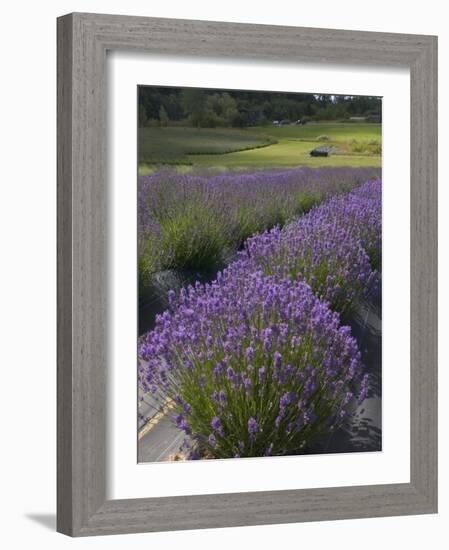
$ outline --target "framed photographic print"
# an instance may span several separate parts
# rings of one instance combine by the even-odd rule
[[[375,97],[164,87],[139,87],[138,170],[139,389],[140,405],[139,461],[256,457],[298,454],[381,450],[381,188],[381,98]]]
[[[71,13],[58,22],[58,530],[73,536],[295,522],[437,512],[436,262],[437,64],[436,37]]]

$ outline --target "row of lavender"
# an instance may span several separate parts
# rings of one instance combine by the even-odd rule
[[[359,350],[349,328],[340,324],[340,315],[348,315],[360,297],[374,291],[380,262],[381,234],[381,181],[372,181],[346,194],[331,198],[291,224],[256,235],[250,239],[236,261],[232,263],[210,284],[197,284],[182,290],[178,297],[171,293],[169,310],[158,316],[155,329],[148,334],[139,347],[141,389],[175,402],[174,423],[186,433],[185,449],[191,458],[208,456],[216,458],[291,454],[298,452],[323,438],[347,419],[356,402],[365,399],[368,381],[364,374]]]
[[[298,169],[257,171],[252,173],[228,173],[220,175],[203,175],[182,174],[171,171],[162,171],[139,179],[138,198],[139,210],[139,273],[141,277],[141,283],[144,287],[153,273],[167,269],[186,269],[203,270],[225,265],[246,239],[254,234],[285,223],[309,210],[329,195],[347,191],[370,179],[378,177],[379,171],[375,168],[361,168],[341,167],[313,169],[302,167]]]

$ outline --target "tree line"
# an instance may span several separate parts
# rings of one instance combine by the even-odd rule
[[[214,90],[195,88],[184,88],[141,86],[138,88],[139,126],[157,126],[180,125],[198,127],[218,127],[223,126],[240,127],[271,124],[275,121],[286,123],[300,121],[304,123],[313,120],[347,120],[353,117],[365,117],[373,121],[380,121],[381,113],[381,98],[373,96],[359,96],[272,92],[221,90]]]

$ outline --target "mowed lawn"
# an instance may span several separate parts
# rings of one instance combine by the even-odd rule
[[[159,128],[145,128],[139,132],[139,174],[150,173],[164,164],[176,164],[179,170],[189,170],[197,166],[216,170],[241,169],[259,169],[277,167],[310,166],[381,166],[381,124],[367,123],[310,123],[304,126],[296,125],[253,127],[239,130],[231,129]],[[310,151],[319,145],[331,145],[337,149],[328,157],[310,157]]]

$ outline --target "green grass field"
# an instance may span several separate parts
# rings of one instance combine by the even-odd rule
[[[316,123],[311,122],[305,125],[286,125],[280,126],[258,127],[251,128],[251,133],[267,133],[276,139],[286,139],[291,138],[311,140],[315,140],[320,136],[327,135],[331,141],[338,142],[350,141],[352,139],[356,139],[362,141],[367,141],[373,139],[381,140],[381,124],[357,122],[345,123],[328,122]]]
[[[179,128],[175,127],[161,128],[144,128],[139,131],[139,175],[152,172],[165,164],[175,164],[179,170],[190,170],[195,167],[217,170],[231,170],[258,169],[278,167],[309,166],[381,166],[381,125],[368,123],[332,123],[310,123],[304,126],[296,125],[253,127],[239,130],[223,128],[213,129]],[[309,151],[322,144],[335,146],[337,150],[328,157],[311,157]]]
[[[228,128],[206,128],[174,127],[156,128],[144,128],[139,130],[139,152],[140,162],[188,162],[188,155],[215,154],[221,154],[255,148],[275,143],[276,140],[262,133]]]

